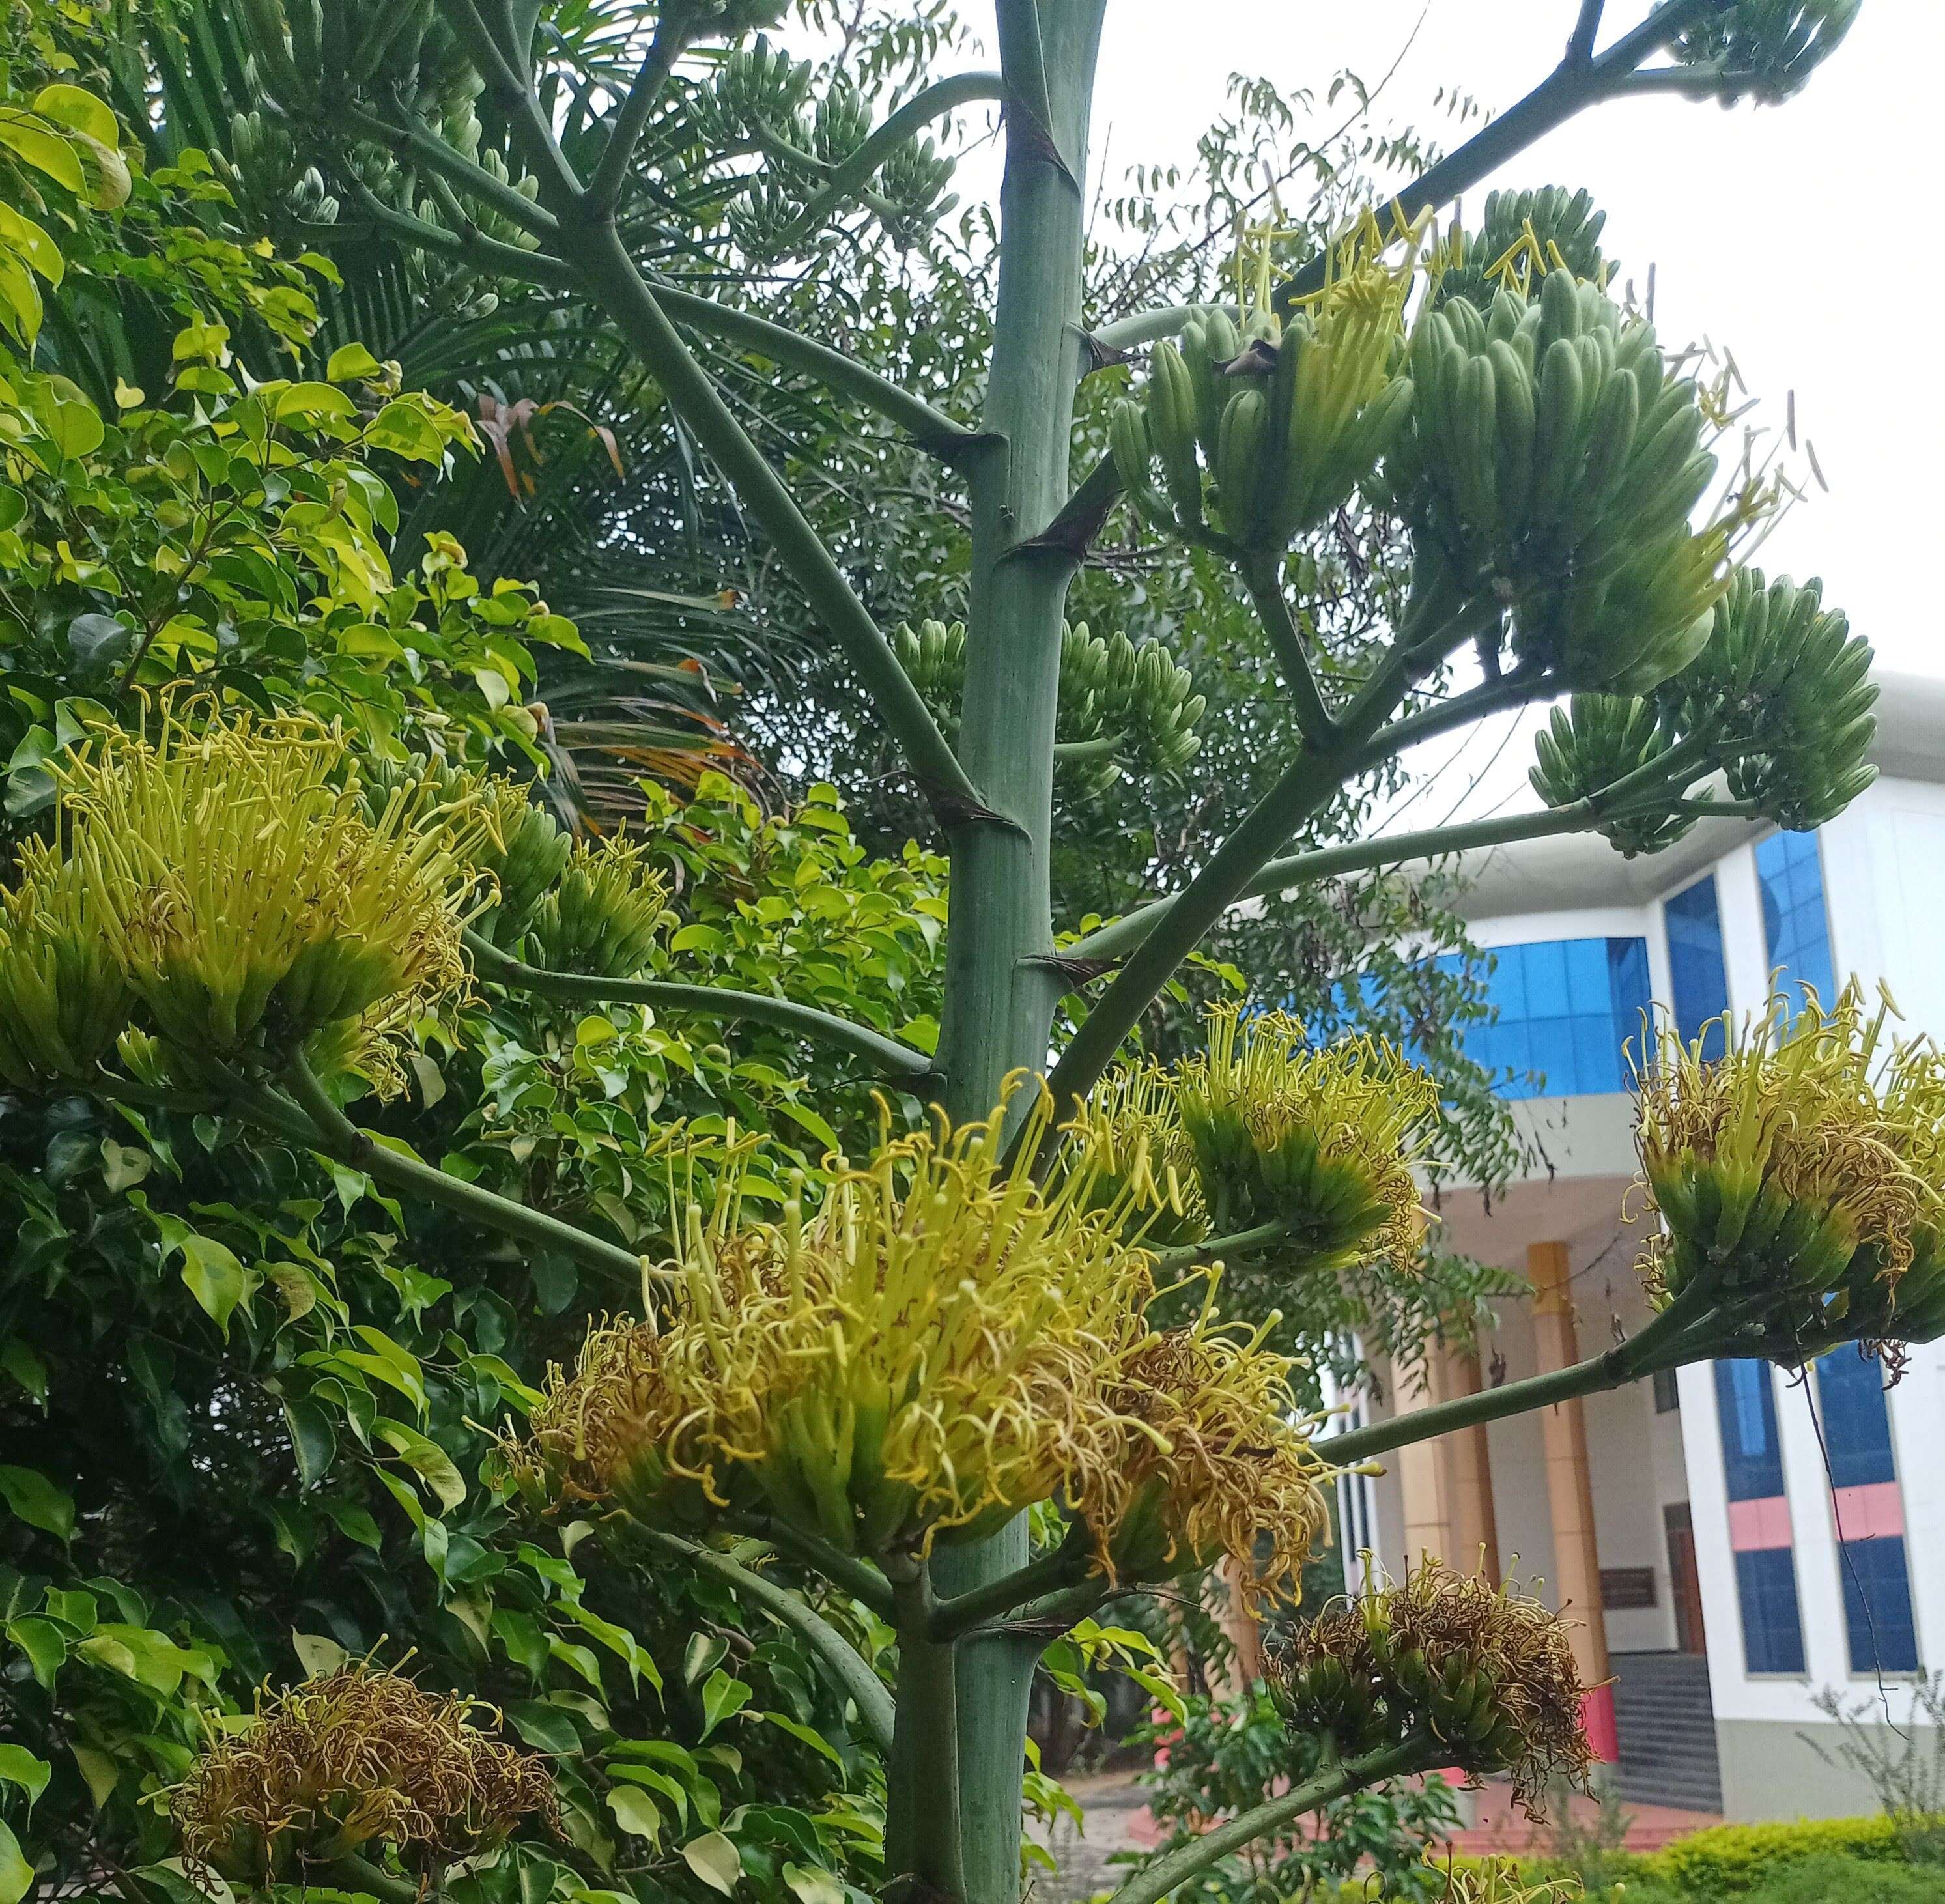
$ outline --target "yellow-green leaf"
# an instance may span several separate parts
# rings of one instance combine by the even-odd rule
[[[5,203],[0,201],[0,241],[25,259],[51,285],[60,285],[66,265],[57,244],[41,226]]]
[[[648,1794],[633,1785],[617,1785],[606,1795],[607,1806],[624,1831],[658,1844],[663,1822],[658,1809]]]
[[[732,1894],[742,1872],[739,1853],[732,1841],[720,1832],[709,1833],[690,1841],[682,1847],[683,1856],[693,1873],[703,1882],[726,1896]]]
[[[24,162],[79,196],[86,193],[85,179],[79,159],[71,142],[51,129],[43,121],[17,107],[0,106],[0,144],[8,147]]]
[[[35,1882],[35,1869],[26,1858],[15,1835],[4,1821],[0,1821],[0,1904],[17,1904]]]
[[[0,1497],[16,1517],[65,1542],[72,1536],[75,1523],[75,1508],[71,1496],[36,1470],[20,1466],[0,1465]]]
[[[112,109],[97,96],[71,84],[57,82],[44,87],[32,101],[32,109],[41,116],[79,131],[100,144],[119,149],[121,131]]]

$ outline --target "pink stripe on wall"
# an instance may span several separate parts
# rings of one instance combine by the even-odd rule
[[[1843,1542],[1902,1536],[1905,1530],[1900,1489],[1895,1480],[1836,1489],[1832,1496],[1838,1537]]]
[[[1787,1548],[1792,1545],[1792,1529],[1786,1497],[1778,1496],[1731,1502],[1728,1511],[1731,1548],[1737,1552]],[[1863,1493],[1870,1490],[1850,1490]]]

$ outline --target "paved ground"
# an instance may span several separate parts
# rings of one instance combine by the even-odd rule
[[[1035,1832],[1057,1861],[1058,1875],[1039,1874],[1033,1890],[1034,1904],[1074,1904],[1113,1888],[1120,1878],[1110,1860],[1116,1851],[1147,1849],[1158,1835],[1132,1771],[1078,1776],[1066,1782],[1086,1816],[1083,1832],[1065,1819]],[[1553,1847],[1547,1826],[1534,1826],[1513,1810],[1503,1782],[1462,1800],[1472,1822],[1454,1835],[1453,1848],[1463,1853],[1545,1852]],[[1717,1815],[1641,1804],[1624,1807],[1629,1821],[1624,1847],[1635,1851],[1655,1850],[1675,1838],[1722,1822]],[[1591,1830],[1598,1816],[1593,1801],[1577,1797],[1571,1801],[1575,1823]]]

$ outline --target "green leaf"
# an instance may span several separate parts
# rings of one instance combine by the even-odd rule
[[[528,1745],[548,1755],[559,1757],[578,1755],[581,1750],[581,1734],[571,1718],[558,1707],[538,1700],[516,1702],[506,1708],[506,1716]]]
[[[703,1736],[706,1738],[721,1722],[747,1706],[753,1696],[750,1686],[719,1669],[712,1673],[701,1693],[704,1717]]]
[[[843,1757],[825,1736],[813,1728],[788,1716],[772,1711],[766,1711],[757,1715],[819,1753],[840,1770],[845,1769]]]
[[[103,443],[106,434],[103,419],[91,402],[78,396],[48,405],[43,419],[48,436],[64,458],[77,461],[90,454]]]
[[[428,1437],[392,1419],[380,1417],[374,1424],[374,1431],[415,1471],[445,1511],[449,1511],[464,1503],[467,1494],[467,1483],[448,1454]]]
[[[156,1212],[153,1217],[162,1237],[163,1262],[179,1252],[183,1259],[180,1278],[227,1339],[230,1321],[236,1308],[247,1299],[251,1280],[240,1261],[226,1245],[198,1233],[176,1218]]]
[[[0,1781],[11,1784],[26,1792],[29,1816],[33,1805],[45,1789],[51,1776],[51,1766],[22,1746],[0,1742]]]
[[[0,203],[0,242],[21,256],[51,285],[59,285],[65,269],[64,260],[57,243],[42,227],[5,203]]]
[[[48,1371],[39,1354],[27,1342],[17,1336],[0,1344],[0,1369],[12,1377],[36,1402],[45,1403],[48,1387]]]
[[[97,1810],[106,1804],[114,1794],[120,1782],[121,1768],[109,1755],[95,1748],[72,1743],[69,1750],[89,1788]]]
[[[742,1869],[740,1854],[735,1844],[720,1832],[708,1833],[682,1846],[682,1856],[694,1874],[705,1884],[726,1896],[732,1893]]]
[[[606,1806],[624,1831],[658,1845],[663,1823],[659,1810],[647,1792],[631,1784],[615,1786],[606,1795]]]
[[[384,368],[365,344],[355,341],[339,346],[330,354],[326,370],[327,378],[333,384],[381,375]]]
[[[699,1631],[692,1635],[685,1650],[683,1670],[683,1683],[692,1688],[720,1663],[728,1652],[728,1641],[722,1634],[707,1631]]]
[[[784,1864],[782,1872],[784,1882],[803,1904],[845,1904],[846,1889],[841,1881],[828,1870],[791,1862]]]
[[[71,1496],[37,1471],[19,1466],[0,1465],[0,1495],[16,1517],[65,1542],[72,1538],[75,1524],[75,1508]]]
[[[0,1821],[0,1904],[17,1904],[35,1882],[35,1872],[24,1855],[16,1836],[4,1821]]]
[[[51,1620],[36,1616],[26,1616],[9,1621],[5,1628],[7,1638],[26,1658],[35,1679],[44,1690],[52,1690],[57,1674],[67,1654],[66,1641],[60,1628]]]
[[[314,1486],[328,1471],[337,1451],[336,1433],[328,1413],[317,1403],[308,1400],[286,1398],[282,1406],[296,1456],[301,1483],[305,1488]]]
[[[17,107],[0,106],[0,143],[15,153],[21,159],[79,196],[85,194],[85,176],[72,144]],[[11,1904],[11,1899],[0,1899],[0,1904]]]
[[[71,84],[57,82],[43,88],[32,101],[32,110],[44,117],[75,128],[110,149],[119,149],[120,128],[112,109],[98,97]]]

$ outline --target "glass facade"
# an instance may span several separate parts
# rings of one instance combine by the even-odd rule
[[[1720,1021],[1729,1004],[1715,876],[1712,870],[1664,902],[1664,918],[1669,950],[1675,1021],[1682,1038],[1691,1042],[1707,1032],[1705,1058],[1718,1057],[1723,1049],[1723,1028]]]
[[[1746,1670],[1752,1673],[1802,1674],[1806,1666],[1771,1371],[1767,1362],[1737,1359],[1716,1363],[1714,1373]]]
[[[1820,1358],[1816,1364],[1817,1398],[1838,1523],[1839,1557],[1851,1670],[1854,1674],[1916,1671],[1919,1658],[1899,1490],[1881,1365],[1848,1347]]]
[[[1493,1075],[1496,1092],[1504,1098],[1620,1092],[1629,1082],[1623,1047],[1631,1040],[1638,1049],[1650,992],[1646,941],[1638,938],[1592,938],[1500,947],[1494,951],[1484,992],[1497,1015],[1492,1022],[1467,1028],[1464,1040],[1466,1055]]]
[[[1835,998],[1836,988],[1827,911],[1817,837],[1814,833],[1781,833],[1759,843],[1755,850],[1769,963],[1777,975],[1776,984],[1793,1010],[1801,1008],[1807,987],[1827,1003]]]

